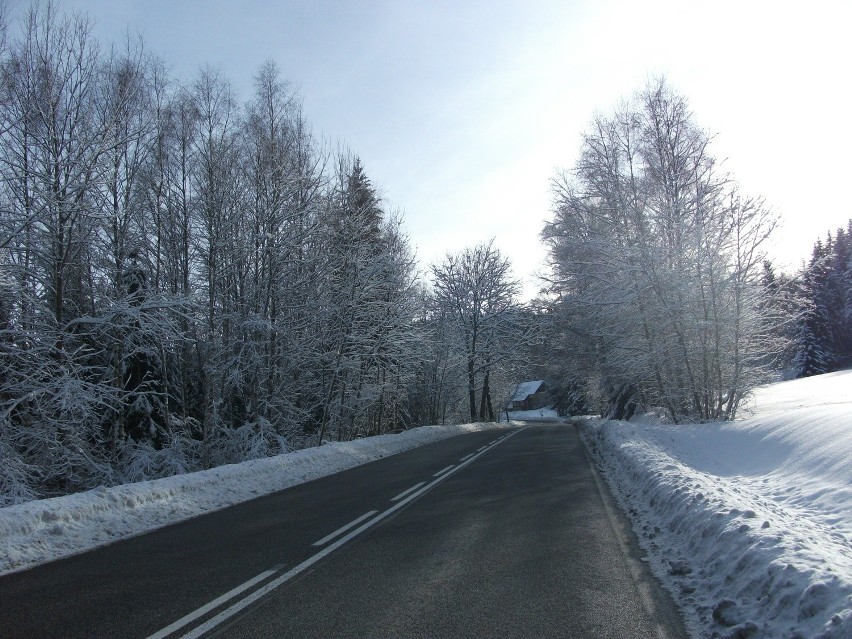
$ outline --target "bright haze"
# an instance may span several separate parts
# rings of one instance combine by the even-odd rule
[[[95,35],[104,43],[121,42],[126,32],[141,33],[148,49],[170,63],[174,77],[187,82],[205,65],[219,67],[245,101],[251,93],[254,73],[265,60],[272,59],[303,98],[304,112],[319,138],[357,153],[389,209],[399,209],[423,268],[444,255],[492,238],[510,258],[529,298],[539,289],[534,275],[546,257],[537,237],[550,209],[550,181],[558,169],[573,167],[584,131],[596,112],[607,113],[656,75],[665,75],[671,87],[688,98],[698,125],[716,134],[712,149],[749,195],[760,195],[783,218],[771,255],[779,267],[793,271],[809,254],[814,242],[852,217],[846,191],[850,166],[849,64],[852,60],[852,3],[720,0],[714,2],[652,1],[339,0],[61,0],[58,7],[87,14],[95,21]],[[30,3],[12,1],[13,16]]]

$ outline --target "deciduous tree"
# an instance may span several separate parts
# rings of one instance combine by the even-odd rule
[[[464,349],[470,419],[494,421],[496,415],[492,394],[492,372],[499,369],[515,355],[514,347],[523,331],[519,316],[517,298],[520,284],[512,277],[510,263],[494,245],[493,240],[455,254],[448,254],[442,262],[431,266],[434,291],[438,303],[452,320]]]
[[[693,122],[686,100],[661,80],[653,82],[611,116],[598,116],[584,137],[578,167],[554,180],[554,216],[541,235],[550,250],[554,274],[552,292],[561,304],[570,305],[576,334],[586,334],[596,354],[596,375],[603,381],[614,406],[630,406],[629,395],[646,404],[664,407],[673,418],[724,419],[733,417],[743,396],[760,380],[765,354],[776,350],[760,279],[766,241],[777,219],[761,200],[742,196],[730,176],[720,173],[709,150],[711,138]]]

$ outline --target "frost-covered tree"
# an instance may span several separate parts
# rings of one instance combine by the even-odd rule
[[[456,410],[449,382],[440,383],[432,409],[420,412],[423,344],[452,371],[458,362],[455,343],[419,323],[414,258],[398,215],[389,210],[359,160],[345,155],[335,167],[331,153],[315,140],[298,97],[271,61],[258,68],[253,92],[242,106],[226,77],[209,67],[185,84],[170,79],[166,63],[145,52],[142,41],[106,49],[93,39],[88,19],[62,14],[58,3],[47,2],[34,7],[6,41],[0,33],[0,475],[0,505],[128,480],[140,480],[282,452],[296,447],[402,429]]]
[[[711,137],[696,125],[686,101],[661,80],[653,82],[610,116],[598,116],[584,137],[577,168],[558,176],[553,183],[553,217],[541,234],[549,249],[554,273],[551,294],[564,306],[563,317],[572,317],[574,335],[584,335],[596,364],[588,373],[598,378],[618,415],[633,401],[665,408],[672,418],[725,419],[733,417],[743,396],[761,379],[765,354],[777,348],[765,308],[760,277],[766,241],[775,224],[775,217],[760,200],[741,195],[730,177],[720,172],[709,150]]]
[[[465,420],[470,416],[467,408],[464,346],[449,310],[438,301],[430,289],[424,283],[417,290],[418,311],[415,321],[420,347],[409,394],[409,409],[414,425],[444,424],[457,420]]]
[[[499,410],[495,411],[492,373],[501,371],[516,355],[515,346],[523,342],[524,329],[518,302],[519,284],[512,276],[510,263],[494,245],[493,240],[455,254],[448,254],[442,262],[431,265],[432,282],[437,302],[450,318],[462,344],[465,360],[469,414],[472,421],[494,421]]]
[[[408,422],[405,393],[412,370],[414,300],[414,260],[397,218],[384,216],[378,197],[359,160],[342,157],[337,178],[338,191],[329,202],[329,210],[320,224],[326,241],[323,252],[326,258],[321,279],[320,299],[322,304],[320,330],[324,360],[321,384],[324,396],[318,438],[334,432],[339,440],[401,427]]]
[[[108,156],[128,139],[118,123],[134,98],[132,90],[112,93],[89,21],[82,18],[60,16],[55,5],[48,3],[29,10],[3,61],[1,110],[4,132],[0,153],[4,207],[2,214],[3,279],[13,291],[10,315],[6,328],[3,385],[0,389],[0,417],[6,449],[22,462],[13,466],[32,469],[30,477],[38,480],[38,494],[55,494],[110,480],[112,470],[104,455],[102,419],[118,410],[122,399],[120,389],[104,377],[106,355],[101,345],[89,343],[79,331],[78,318],[95,313],[99,290],[95,240],[103,225],[100,194],[108,178]]]

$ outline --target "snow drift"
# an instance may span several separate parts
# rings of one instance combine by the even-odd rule
[[[629,423],[588,419],[579,422],[584,439],[624,510],[628,513],[653,570],[674,595],[693,634],[701,637],[852,638],[852,370],[761,387],[746,408],[744,418],[734,422],[693,425],[665,425],[646,417]]]

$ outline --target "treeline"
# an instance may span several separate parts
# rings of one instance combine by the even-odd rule
[[[491,419],[509,383],[497,353],[516,327],[531,319],[515,309],[517,289],[504,258],[489,243],[451,257],[434,275],[475,287],[489,283],[484,271],[497,267],[498,296],[440,287],[436,296],[417,278],[416,263],[398,215],[387,208],[356,155],[331,151],[313,136],[297,95],[271,61],[256,71],[252,98],[241,105],[228,80],[214,69],[202,69],[190,83],[170,79],[164,62],[146,53],[140,41],[106,49],[93,39],[87,18],[64,15],[48,2],[28,12],[19,26],[4,34],[0,60],[0,438],[0,505],[93,487],[190,471],[313,445],[460,419]],[[471,321],[478,341],[471,343]]]

